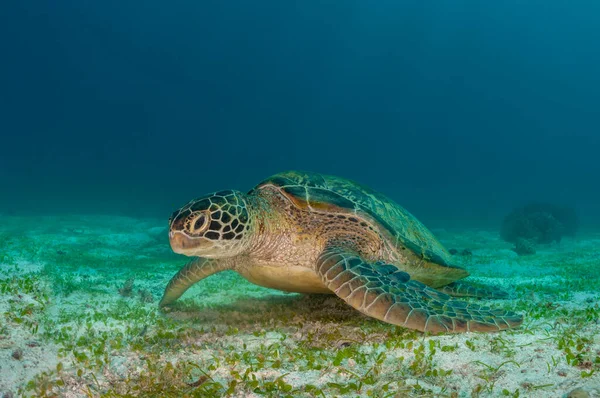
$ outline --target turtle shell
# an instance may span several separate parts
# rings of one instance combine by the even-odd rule
[[[353,181],[333,176],[324,175],[310,172],[290,171],[274,175],[258,184],[250,193],[270,185],[278,187],[300,208],[317,212],[333,212],[351,214],[373,221],[380,226],[381,233],[397,247],[403,246],[422,256],[427,261],[451,268],[460,268],[450,264],[450,255],[442,245],[428,229],[408,211],[384,195]]]

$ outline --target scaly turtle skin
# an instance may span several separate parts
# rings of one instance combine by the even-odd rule
[[[392,324],[431,333],[504,330],[521,325],[522,317],[514,313],[456,300],[450,296],[505,297],[504,293],[496,289],[476,288],[457,280],[469,276],[467,271],[452,264],[450,255],[427,228],[402,207],[383,195],[346,179],[313,173],[291,171],[272,176],[246,194],[236,191],[222,191],[192,201],[173,214],[170,220],[170,244],[175,252],[196,257],[171,279],[160,303],[161,307],[173,303],[192,285],[205,277],[224,270],[235,270],[252,283],[289,292],[335,294],[354,308],[367,315]]]

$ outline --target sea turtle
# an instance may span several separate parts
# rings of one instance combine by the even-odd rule
[[[191,201],[171,215],[169,234],[171,247],[177,253],[196,257],[171,279],[159,305],[163,307],[173,303],[193,284],[208,276],[224,270],[235,270],[249,281],[258,285],[290,292],[335,294],[352,307],[369,316],[396,325],[431,333],[504,330],[521,325],[522,317],[514,313],[454,299],[450,296],[463,296],[500,298],[506,295],[498,289],[474,287],[457,281],[469,275],[466,270],[452,264],[452,257],[429,230],[411,214],[386,196],[346,179],[309,172],[288,171],[268,178],[247,193],[229,190],[217,192]]]

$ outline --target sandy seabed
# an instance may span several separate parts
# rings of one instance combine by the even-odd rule
[[[37,217],[0,216],[0,396],[71,397],[123,396],[158,397],[200,396],[269,397],[422,397],[600,397],[600,232],[585,231],[558,244],[539,247],[535,255],[518,257],[494,230],[433,230],[447,248],[468,249],[472,255],[455,255],[456,263],[470,270],[472,282],[502,287],[513,294],[509,300],[489,300],[490,306],[517,311],[525,316],[523,327],[503,333],[426,336],[365,317],[334,296],[289,294],[252,285],[231,271],[210,277],[192,287],[169,313],[158,312],[157,304],[168,281],[187,260],[170,252],[164,221],[103,216]]]

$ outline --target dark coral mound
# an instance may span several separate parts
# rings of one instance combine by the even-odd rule
[[[520,239],[524,239],[536,243],[546,243],[559,242],[565,236],[574,236],[578,227],[578,219],[576,213],[572,208],[545,203],[531,203],[522,207],[514,209],[511,213],[506,216],[503,222],[501,230],[501,237],[506,241],[515,243]]]
[[[530,255],[535,254],[536,252],[535,246],[531,241],[524,238],[517,238],[516,243],[515,241],[515,246],[512,250],[516,252],[519,256]]]

